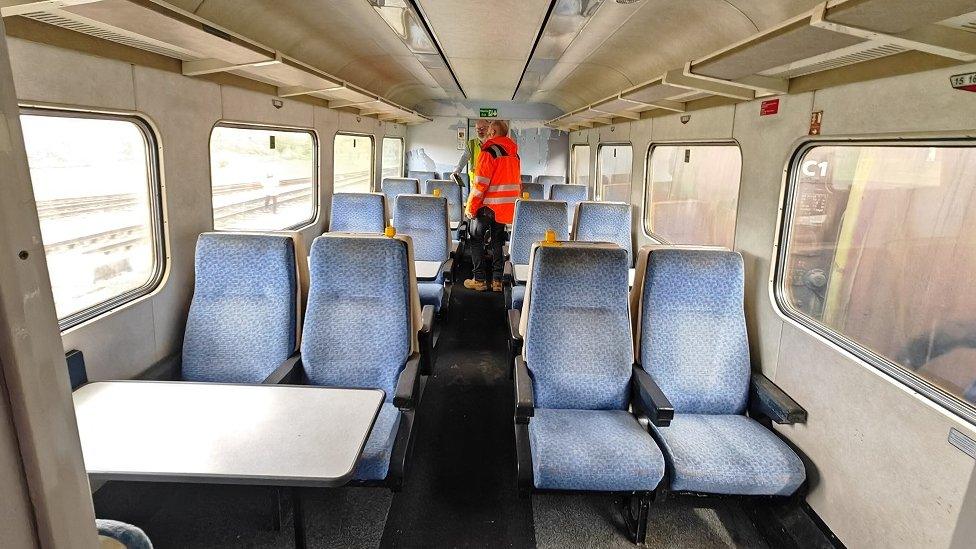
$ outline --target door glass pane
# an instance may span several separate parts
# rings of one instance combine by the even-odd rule
[[[373,142],[371,136],[336,134],[334,144],[334,192],[369,192],[373,190],[372,180],[373,164]]]
[[[652,147],[647,166],[648,187],[645,199],[645,226],[648,232],[674,244],[703,245],[733,247],[741,166],[741,153],[736,145],[664,145]]]
[[[403,140],[399,138],[384,138],[382,150],[382,178],[393,177],[403,177]]]
[[[632,165],[632,145],[601,145],[598,151],[598,174],[600,187],[595,194],[598,199],[605,201],[630,202]]]
[[[573,145],[571,153],[571,167],[570,171],[572,179],[569,183],[583,185],[589,185],[590,149],[589,145]]]

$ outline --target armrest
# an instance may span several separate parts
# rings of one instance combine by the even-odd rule
[[[262,382],[262,384],[301,384],[304,376],[300,353],[296,352],[287,359]]]
[[[522,337],[519,332],[520,324],[520,311],[516,309],[508,309],[508,321],[510,333],[510,339],[514,342],[522,343]]]
[[[422,324],[420,329],[420,333],[429,336],[432,332],[432,328],[435,315],[435,309],[433,305],[425,305],[422,309]]]
[[[524,360],[520,355],[515,358],[514,374],[516,402],[515,417],[516,423],[528,424],[529,420],[534,414],[534,395],[531,378]]]
[[[413,353],[407,360],[404,368],[399,375],[395,390],[393,401],[394,406],[401,410],[408,410],[413,409],[416,405],[416,397],[419,395],[420,371],[420,357],[419,353]]]
[[[441,274],[445,283],[453,283],[453,258],[449,258],[444,262],[442,263],[440,271]]]
[[[503,282],[509,285],[513,284],[514,278],[514,267],[510,260],[506,260],[504,264],[503,277]]]
[[[646,413],[648,417],[655,426],[667,428],[674,416],[674,407],[664,393],[645,370],[636,364],[633,368],[632,385],[632,399],[634,404]]]
[[[509,249],[509,245],[505,244],[503,244],[502,249],[502,253],[503,257],[508,258],[510,257]]]
[[[751,417],[764,416],[779,424],[788,424],[805,423],[807,419],[807,411],[781,389],[765,376],[760,373],[753,373],[751,378],[749,400],[750,400],[749,409]]]
[[[428,375],[432,373],[434,345],[433,326],[435,311],[433,305],[425,305],[422,310],[422,325],[418,333],[420,348],[421,374]]]

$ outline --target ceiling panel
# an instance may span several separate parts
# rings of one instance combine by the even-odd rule
[[[549,7],[549,0],[419,0],[419,4],[469,100],[509,100],[512,96]]]

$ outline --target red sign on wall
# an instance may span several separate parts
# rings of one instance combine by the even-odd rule
[[[760,116],[765,116],[777,114],[779,109],[780,99],[776,98],[767,100],[761,102]]]

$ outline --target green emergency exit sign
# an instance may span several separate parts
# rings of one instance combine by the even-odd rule
[[[484,118],[493,118],[498,116],[498,110],[495,108],[480,108],[479,117]]]

